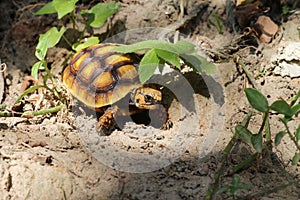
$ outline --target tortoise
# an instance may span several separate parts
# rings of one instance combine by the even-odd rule
[[[165,114],[163,125],[159,128],[168,129],[173,125],[169,118],[169,115],[162,104],[162,93],[159,89],[146,85],[142,85],[139,80],[138,73],[138,68],[139,56],[136,54],[127,54],[117,53],[114,49],[120,44],[104,43],[100,44],[93,45],[79,51],[72,57],[68,66],[64,69],[62,77],[63,82],[73,96],[83,103],[89,108],[104,113],[100,118],[96,126],[98,132],[100,129],[109,130],[115,123],[115,119],[116,115],[130,115],[140,110],[153,110],[155,114],[159,116],[163,110]],[[131,111],[125,112],[116,104],[129,95],[129,101],[127,100],[128,105],[137,109],[131,109]]]

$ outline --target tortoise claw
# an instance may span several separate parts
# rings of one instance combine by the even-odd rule
[[[163,125],[161,129],[164,130],[168,130],[172,128],[173,124],[173,123],[170,119],[169,117],[167,120]]]

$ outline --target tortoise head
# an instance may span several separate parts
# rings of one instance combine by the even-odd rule
[[[135,89],[134,89],[131,94],[131,100],[133,104],[137,107],[141,109],[155,109],[157,106],[157,104],[160,104],[162,99],[162,94],[159,90],[147,87],[140,87]]]

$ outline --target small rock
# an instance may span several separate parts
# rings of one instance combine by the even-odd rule
[[[285,47],[286,48],[281,49],[276,57],[273,62],[275,64],[275,68],[273,72],[278,75],[285,76],[289,76],[292,78],[300,77],[300,42],[294,42],[289,44]]]

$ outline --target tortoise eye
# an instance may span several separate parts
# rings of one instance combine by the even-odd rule
[[[154,102],[154,98],[150,95],[144,95],[145,102],[150,102],[150,103]]]
[[[140,103],[140,99],[139,98],[135,100],[138,105]]]

